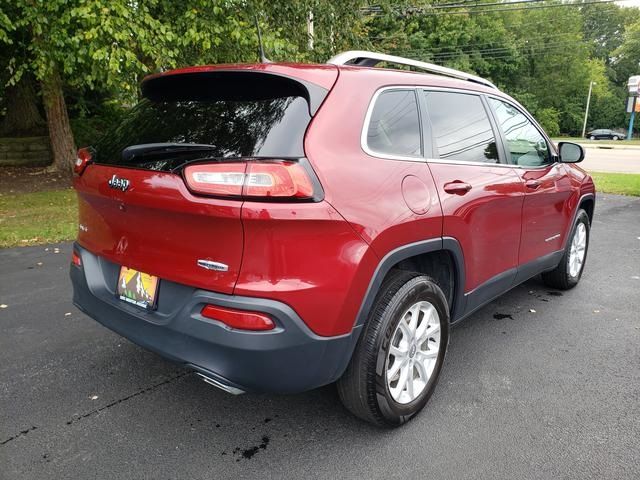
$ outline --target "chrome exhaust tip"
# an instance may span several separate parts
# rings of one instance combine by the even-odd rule
[[[225,384],[218,380],[207,376],[199,372],[195,372],[197,376],[201,377],[205,383],[211,385],[220,389],[228,393],[235,395],[240,395],[246,392],[238,388]]]

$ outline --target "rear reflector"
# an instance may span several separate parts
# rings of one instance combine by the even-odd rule
[[[81,257],[79,255],[74,249],[72,252],[72,264],[78,267],[81,267],[82,265]]]
[[[250,198],[264,198],[308,200],[314,198],[314,184],[303,166],[296,162],[290,161],[247,161],[223,163],[187,165],[184,170],[185,179],[190,189],[196,193],[218,196],[228,196]]]
[[[210,319],[219,321],[235,329],[258,331],[270,330],[275,328],[275,324],[269,316],[261,313],[229,309],[212,305],[206,305],[201,312],[202,316]]]
[[[80,148],[77,153],[77,158],[74,164],[73,170],[76,175],[80,176],[85,169],[88,163],[92,160],[92,156],[91,152],[89,148]]]

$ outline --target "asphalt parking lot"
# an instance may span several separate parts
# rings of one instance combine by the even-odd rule
[[[139,348],[89,319],[70,305],[71,287],[67,275],[71,244],[0,250],[0,323],[0,479],[88,479],[347,478],[639,479],[640,475],[640,199],[601,195],[598,199],[586,272],[579,287],[569,292],[553,292],[535,278],[487,306],[454,330],[441,381],[428,407],[416,418],[399,430],[380,430],[354,419],[342,407],[332,386],[294,396],[248,395],[234,397],[210,387],[185,370]]]

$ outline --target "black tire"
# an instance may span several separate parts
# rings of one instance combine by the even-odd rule
[[[555,269],[551,271],[542,274],[542,278],[545,284],[553,288],[561,290],[569,290],[577,285],[583,272],[587,257],[589,244],[590,224],[588,215],[585,210],[579,209],[577,216],[566,243],[565,251],[561,261]],[[586,231],[586,244],[584,258],[577,274],[572,276],[570,273],[569,263],[571,244],[579,224],[584,224]]]
[[[426,404],[434,390],[442,367],[448,342],[449,312],[447,301],[443,292],[430,278],[419,273],[393,270],[382,285],[349,364],[344,374],[337,384],[338,392],[342,402],[348,410],[361,419],[379,426],[395,427],[405,423],[419,412]],[[423,391],[411,403],[401,404],[394,400],[387,386],[386,373],[388,353],[394,333],[404,314],[410,306],[421,301],[427,301],[435,307],[440,321],[440,345],[434,369]]]
[[[596,140],[596,137],[592,135],[592,136],[589,137],[590,140]]]

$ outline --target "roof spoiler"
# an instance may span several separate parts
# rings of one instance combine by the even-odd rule
[[[310,115],[314,116],[329,91],[320,86],[304,80],[276,73],[257,70],[237,69],[218,69],[204,70],[196,67],[193,71],[186,69],[182,71],[162,73],[150,76],[144,79],[141,85],[141,92],[144,97],[155,101],[206,100],[263,100],[291,96],[299,96],[305,98],[309,106]]]

